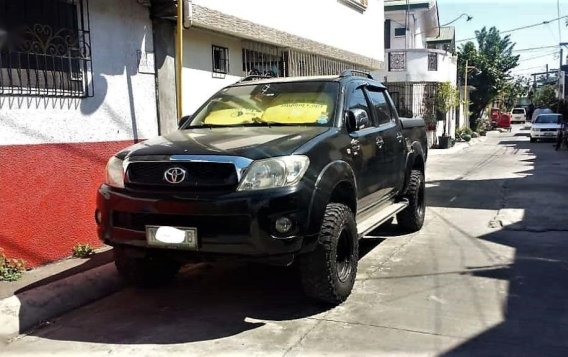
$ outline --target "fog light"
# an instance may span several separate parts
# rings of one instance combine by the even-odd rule
[[[95,212],[95,219],[96,223],[100,225],[102,221],[102,215],[101,211],[97,210]]]
[[[286,233],[290,231],[292,227],[292,222],[289,218],[285,217],[281,217],[276,220],[275,224],[275,228],[277,232],[282,233]]]

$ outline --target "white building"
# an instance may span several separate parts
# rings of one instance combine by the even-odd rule
[[[439,21],[437,0],[385,0],[384,42],[385,46],[385,68],[374,73],[389,89],[400,115],[404,116],[434,118],[441,119],[439,113],[435,113],[433,99],[437,83],[449,82],[456,86],[457,76],[457,57],[453,55],[455,48],[455,31],[453,27],[441,27]],[[459,116],[453,111],[447,114],[446,133],[453,137],[455,133],[455,128],[461,124],[455,122]],[[440,136],[444,131],[443,121],[439,121],[436,127],[436,135]],[[430,141],[434,142],[434,134],[430,133]]]

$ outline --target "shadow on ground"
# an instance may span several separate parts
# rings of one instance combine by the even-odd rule
[[[32,331],[32,335],[54,340],[115,344],[173,344],[213,340],[236,335],[266,325],[262,320],[279,321],[292,321],[315,315],[327,310],[329,306],[317,304],[305,297],[302,291],[299,274],[295,268],[283,268],[241,263],[227,263],[211,265],[203,263],[185,267],[173,285],[158,289],[142,289],[129,287],[109,297],[64,315],[65,325],[59,325],[58,319],[54,319],[48,326]],[[384,239],[376,237],[362,240],[360,244],[360,254],[361,258],[378,246]],[[395,237],[395,227],[388,225],[375,231],[374,235],[386,234]],[[23,309],[22,317],[27,313]]]
[[[495,180],[464,181],[460,180],[433,182],[429,192],[429,204],[433,207],[442,207],[497,210],[502,209],[518,209],[524,212],[519,221],[493,233],[478,237],[483,240],[514,248],[515,254],[512,264],[471,271],[470,275],[507,281],[508,289],[503,307],[504,320],[499,324],[488,329],[447,352],[446,355],[568,355],[568,282],[566,278],[568,271],[568,226],[566,222],[568,191],[568,156],[566,152],[555,152],[549,143],[528,143],[516,135],[500,142],[513,154],[523,151],[535,156],[521,161],[529,165],[526,170],[513,173],[521,177]],[[502,186],[501,195],[493,195],[495,185]],[[446,199],[453,196],[458,198],[450,202]],[[493,165],[491,161],[479,165]]]

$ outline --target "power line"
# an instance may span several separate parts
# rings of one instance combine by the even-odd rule
[[[568,14],[564,16],[560,16],[554,19],[549,20],[534,24],[520,27],[508,30],[502,31],[500,31],[499,30],[500,34],[504,34],[535,27],[549,24],[550,23],[555,21],[559,21],[564,18],[568,18]],[[476,37],[470,37],[472,38],[468,38],[456,41],[457,42],[462,42],[476,39]]]
[[[546,57],[554,55],[558,53],[557,51],[556,51],[545,54],[528,58],[523,58],[520,60],[524,61],[527,61],[540,58]]]
[[[520,49],[513,49],[512,52],[527,52],[541,49],[554,48],[559,47],[559,45],[551,45],[549,46],[545,46],[528,48]]]

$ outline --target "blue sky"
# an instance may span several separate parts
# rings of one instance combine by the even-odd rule
[[[440,19],[441,24],[445,24],[453,20],[461,14],[466,13],[474,17],[470,22],[466,22],[464,17],[453,24],[456,28],[456,40],[474,37],[474,32],[484,26],[490,27],[494,26],[502,31],[547,21],[558,17],[557,0],[438,0]],[[561,38],[559,34],[558,21],[553,23],[511,33],[511,40],[516,43],[515,49],[523,49],[537,47],[558,45],[559,41],[568,42],[568,29],[564,18],[561,22]],[[544,71],[547,63],[552,70],[559,67],[559,47],[515,53],[521,55],[519,67],[514,70],[512,74],[527,75],[536,72]],[[568,0],[560,0],[560,16],[568,15]],[[568,53],[568,48],[564,47],[564,58]]]

